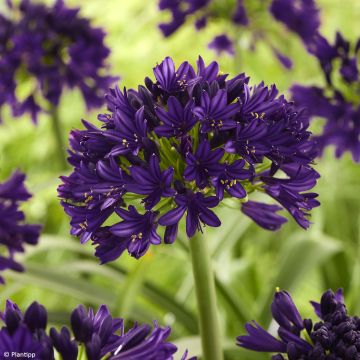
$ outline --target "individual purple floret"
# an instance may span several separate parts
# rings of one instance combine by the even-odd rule
[[[356,44],[352,44],[348,41],[339,33],[337,33],[334,44],[330,44],[326,39],[319,34],[309,47],[309,50],[318,60],[326,82],[326,86],[304,86],[296,84],[291,89],[293,99],[306,107],[309,114],[313,118],[322,118],[326,120],[321,134],[314,137],[318,145],[319,151],[321,154],[327,146],[332,146],[335,148],[335,153],[336,157],[340,157],[346,152],[350,152],[355,162],[360,162],[360,124],[358,120],[360,115],[359,96],[356,89],[359,84],[359,66],[358,62],[359,40]]]
[[[85,130],[73,130],[70,136],[69,162],[75,167],[70,176],[64,177],[58,190],[64,209],[71,218],[71,233],[85,242],[91,240],[96,247],[96,255],[102,263],[115,260],[126,250],[135,258],[143,256],[149,248],[162,242],[173,243],[177,236],[180,222],[184,219],[186,233],[190,239],[205,226],[217,227],[221,225],[215,209],[224,201],[237,201],[241,210],[263,228],[276,231],[286,220],[278,211],[286,209],[304,229],[310,226],[309,218],[311,209],[319,205],[310,189],[314,187],[319,176],[311,166],[317,154],[307,129],[309,120],[305,112],[279,94],[275,86],[267,87],[262,83],[250,87],[248,77],[241,73],[233,78],[219,73],[219,66],[215,61],[208,65],[199,57],[196,70],[186,61],[176,68],[172,58],[168,57],[153,69],[156,80],[145,78],[145,86],[122,91],[117,87],[107,95],[109,113],[97,117],[102,123],[100,129],[84,121]],[[247,201],[255,190],[273,199],[280,205],[272,205]]]
[[[248,334],[237,338],[237,345],[246,349],[261,352],[278,353],[272,356],[272,360],[321,360],[342,359],[346,360],[357,359],[360,354],[358,345],[360,341],[360,318],[348,315],[344,302],[342,291],[340,288],[336,293],[330,290],[326,291],[322,296],[320,303],[311,302],[317,315],[321,320],[313,324],[312,320],[302,318],[289,293],[285,291],[276,291],[271,308],[273,317],[279,326],[277,332],[278,338],[270,334],[255,322],[248,323],[244,326]]]
[[[0,257],[0,271],[8,269],[16,271],[23,271],[23,266],[15,261],[15,254],[21,252],[25,252],[25,244],[33,245],[37,245],[39,234],[41,229],[41,225],[32,225],[24,223],[25,219],[25,214],[19,208],[19,204],[29,199],[31,195],[24,186],[25,175],[16,170],[7,181],[0,183],[0,248],[2,250]],[[0,276],[0,283],[4,282],[3,276]]]
[[[221,55],[224,51],[224,53],[228,53],[230,55],[235,55],[235,52],[233,43],[229,37],[225,34],[222,34],[217,36],[209,43],[208,47],[216,52],[217,55]]]
[[[0,87],[1,91],[0,100],[0,107],[6,104],[10,104],[14,116],[20,116],[28,112],[35,123],[40,111],[49,111],[50,107],[59,105],[61,95],[66,88],[79,88],[88,109],[101,107],[104,94],[116,79],[108,75],[106,61],[110,51],[104,44],[105,33],[102,29],[91,26],[89,19],[79,16],[79,8],[70,8],[66,7],[63,0],[56,0],[55,4],[51,7],[28,0],[21,0],[19,6],[8,2],[8,16],[0,14]],[[25,82],[31,84],[30,92],[19,98],[19,90]]]
[[[280,229],[283,224],[287,222],[287,219],[276,213],[283,208],[277,205],[272,205],[251,201],[249,201],[242,204],[242,212],[245,214],[262,227],[269,230],[276,230]]]
[[[82,348],[84,349],[88,360],[100,360],[104,358],[111,360],[174,360],[173,356],[177,351],[177,347],[168,341],[171,330],[169,327],[160,327],[155,321],[153,326],[136,324],[128,330],[124,329],[124,319],[113,318],[105,305],[101,305],[95,314],[91,308],[87,312],[84,306],[80,305],[72,312],[70,321],[72,332],[65,326],[59,331],[52,327],[47,333],[47,310],[41,305],[35,302],[31,304],[23,315],[17,305],[8,300],[4,313],[0,313],[0,319],[4,324],[0,331],[0,350],[19,353],[35,353],[35,359],[44,360],[55,360],[55,354],[60,354],[63,360],[76,360]],[[187,353],[181,358],[185,360]]]

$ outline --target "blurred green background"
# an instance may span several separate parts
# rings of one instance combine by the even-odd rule
[[[174,245],[153,247],[151,254],[138,261],[125,255],[113,264],[99,266],[90,244],[81,246],[78,240],[69,236],[69,220],[59,204],[56,191],[62,171],[57,159],[57,146],[52,133],[51,120],[45,115],[41,116],[38,126],[34,126],[29,118],[13,119],[5,108],[4,123],[0,125],[0,181],[4,180],[16,167],[28,174],[27,185],[34,196],[24,207],[30,221],[44,224],[44,231],[38,246],[30,248],[20,259],[28,270],[22,274],[8,272],[4,273],[7,283],[0,288],[1,309],[9,297],[23,309],[35,300],[46,305],[50,312],[50,323],[61,324],[68,322],[68,313],[79,303],[95,307],[103,303],[109,305],[114,315],[141,322],[156,320],[173,328],[172,339],[181,349],[189,348],[190,354],[196,355],[200,353],[192,275],[188,254],[186,237],[183,232]],[[291,291],[302,313],[307,316],[313,316],[308,300],[317,300],[325,289],[343,287],[350,313],[360,313],[360,274],[360,166],[353,163],[348,154],[339,160],[334,158],[331,148],[315,166],[322,176],[315,191],[320,194],[321,206],[313,211],[311,228],[307,231],[300,229],[291,218],[280,232],[273,233],[262,230],[245,217],[231,204],[217,210],[223,225],[217,229],[207,229],[206,238],[212,248],[219,296],[219,309],[225,341],[227,359],[265,359],[269,357],[240,350],[234,345],[236,336],[244,332],[243,326],[246,321],[255,319],[267,328],[270,324],[269,304],[274,290],[277,286]],[[178,63],[187,60],[195,64],[198,55],[202,55],[207,63],[216,58],[206,45],[214,35],[224,31],[239,37],[237,58],[225,57],[217,58],[223,72],[233,75],[243,71],[252,77],[252,83],[263,80],[268,84],[276,83],[281,92],[285,92],[294,81],[304,84],[323,83],[316,60],[307,54],[298,38],[285,32],[280,24],[265,24],[275,32],[273,38],[294,62],[294,70],[288,71],[283,69],[265,43],[259,43],[255,52],[250,52],[245,45],[249,39],[249,33],[236,32],[226,21],[212,24],[204,31],[196,33],[190,23],[168,39],[163,39],[157,28],[159,21],[168,19],[166,14],[159,14],[156,1],[131,0],[66,0],[67,5],[81,6],[81,13],[93,19],[93,23],[106,29],[108,36],[106,41],[112,52],[110,63],[113,75],[121,75],[120,86],[135,87],[152,74],[152,68],[169,54]],[[332,40],[336,30],[340,29],[351,40],[360,35],[356,31],[360,17],[360,2],[356,0],[318,0],[322,10],[322,31]],[[70,129],[81,127],[82,117],[95,123],[97,113],[104,109],[88,114],[79,93],[69,92],[63,96],[59,110],[65,140]]]

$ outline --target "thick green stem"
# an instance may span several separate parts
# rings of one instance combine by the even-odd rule
[[[202,344],[203,356],[204,360],[223,360],[222,341],[218,317],[214,276],[211,263],[211,259],[207,241],[204,237],[197,233],[193,238],[190,239],[190,251],[192,262],[199,317],[200,332]]]
[[[63,136],[61,128],[60,120],[57,109],[55,106],[51,106],[50,112],[54,135],[57,147],[56,146],[56,151],[62,170],[64,170],[67,168],[66,149],[63,138]]]
[[[80,347],[80,348],[77,359],[80,360],[86,360],[87,358],[85,348],[83,344]],[[64,360],[66,360],[65,358]]]

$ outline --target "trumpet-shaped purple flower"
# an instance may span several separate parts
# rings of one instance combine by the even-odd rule
[[[97,162],[96,166],[87,165],[83,162],[81,162],[76,173],[71,174],[69,177],[62,176],[63,185],[59,187],[59,193],[62,197],[67,198],[72,197],[75,201],[83,202],[92,208],[100,204],[101,210],[104,210],[116,203],[122,204],[122,197],[125,192],[124,183],[125,185],[125,176],[123,171],[118,166],[112,157],[109,161],[105,160]]]
[[[193,75],[193,70],[188,62],[183,62],[176,71],[174,61],[170,57],[166,57],[162,63],[158,65],[153,69],[154,75],[157,81],[157,86],[163,91],[168,94],[176,93],[182,90],[187,84],[188,79]]]
[[[145,358],[150,360],[161,359],[166,359],[173,360],[172,356],[177,350],[176,346],[170,343],[165,342],[171,331],[170,328],[160,328],[155,321],[154,328],[149,325],[136,325],[127,332],[122,330],[123,335],[119,346],[114,353],[115,354],[109,358],[112,360],[140,360]]]
[[[120,341],[120,336],[114,333],[122,328],[124,322],[120,319],[113,319],[108,309],[105,305],[100,306],[95,315],[92,309],[87,312],[84,306],[80,305],[71,313],[71,325],[74,336],[77,341],[84,344],[88,357],[94,359],[101,358],[113,350],[116,349]]]
[[[267,352],[272,352],[276,351],[281,352],[286,352],[286,344],[272,336],[258,324],[255,322],[252,323],[248,323],[244,326],[249,336],[241,336],[237,338],[237,345],[245,348],[251,350]]]
[[[311,319],[303,319],[300,314],[290,295],[285,291],[276,291],[271,308],[274,320],[279,324],[278,333],[279,338],[272,336],[257,324],[248,323],[245,327],[247,331],[248,335],[237,337],[237,344],[242,347],[254,351],[262,352],[279,353],[272,356],[272,360],[285,360],[285,356],[290,359],[299,360],[313,360],[317,359],[321,360],[332,359],[356,359],[359,355],[358,345],[360,338],[360,325],[359,318],[347,315],[341,288],[335,293],[330,290],[325,292],[322,296],[320,303],[311,302],[317,315],[321,318],[314,326]]]
[[[75,340],[72,340],[70,332],[66,327],[63,327],[59,333],[55,328],[51,328],[49,333],[54,347],[61,356],[65,359],[73,360],[77,360],[78,350],[78,346]]]
[[[184,194],[178,194],[175,198],[175,202],[177,206],[159,219],[159,224],[166,226],[175,226],[180,220],[186,211],[187,212],[186,221],[186,231],[189,238],[193,236],[197,230],[201,230],[201,223],[214,227],[217,227],[221,225],[220,221],[213,211],[208,209],[218,206],[219,200],[215,197],[205,197],[201,192],[193,193],[190,191]]]
[[[130,168],[130,172],[133,182],[128,183],[126,187],[127,191],[137,194],[148,195],[143,201],[147,210],[152,208],[160,201],[162,197],[170,197],[174,196],[176,192],[171,187],[174,169],[170,167],[166,170],[162,172],[160,168],[159,160],[156,155],[152,155],[149,161],[149,166],[145,165],[144,167],[138,166],[134,166]]]
[[[127,249],[128,243],[124,238],[120,238],[112,233],[109,226],[105,226],[100,228],[93,234],[92,238],[92,242],[96,247],[95,256],[99,258],[102,265],[103,264],[115,260]]]
[[[99,228],[114,211],[114,207],[122,205],[124,200],[122,198],[125,193],[125,181],[126,175],[118,166],[113,158],[110,159],[98,161],[96,165],[81,162],[76,172],[72,173],[69,177],[62,177],[63,184],[58,189],[60,195],[64,198],[83,203],[83,206],[74,206],[70,204],[66,204],[65,208],[67,213],[72,217],[71,226],[72,226],[71,233],[80,237],[82,243],[86,243]]]
[[[108,68],[105,63],[110,51],[104,44],[105,33],[102,29],[92,27],[89,20],[80,16],[78,8],[67,8],[62,0],[57,0],[51,8],[28,0],[21,0],[18,6],[8,4],[9,19],[3,15],[0,16],[1,42],[0,51],[0,87],[5,96],[0,96],[0,107],[7,103],[11,106],[14,116],[19,116],[25,113],[29,113],[35,123],[40,111],[49,111],[42,104],[41,98],[47,101],[48,105],[57,106],[65,88],[79,88],[88,108],[100,107],[103,103],[104,93],[116,79],[110,76],[101,74]],[[21,71],[21,83],[25,79],[34,83],[30,93],[22,98],[18,98],[18,89],[21,85],[18,75]]]
[[[55,328],[51,328],[48,335],[47,330],[47,311],[43,306],[36,303],[31,304],[23,316],[17,305],[7,300],[5,312],[0,314],[0,319],[4,324],[0,331],[0,349],[8,352],[27,353],[34,353],[37,360],[54,360],[54,349],[58,352],[64,360],[76,360],[81,346],[85,349],[87,360],[101,360],[105,357],[110,360],[141,360],[145,358],[151,360],[174,360],[173,356],[177,351],[177,347],[168,341],[171,330],[169,327],[160,327],[155,321],[153,327],[147,324],[141,325],[136,324],[127,331],[124,326],[124,320],[119,318],[113,318],[105,305],[101,305],[96,313],[90,308],[87,312],[84,306],[80,305],[72,311],[70,322],[72,332],[65,326],[58,332]],[[182,359],[186,359],[186,353]]]
[[[65,209],[65,211],[71,218],[70,224],[72,229],[70,231],[71,235],[78,236],[80,239],[81,243],[85,243],[91,239],[95,236],[95,234],[105,221],[110,217],[113,212],[112,208],[101,210],[100,206],[90,208],[86,206],[78,206],[70,204],[63,202],[62,204]]]
[[[200,119],[201,123],[201,132],[208,132],[216,130],[227,130],[235,128],[237,124],[233,118],[235,114],[239,112],[239,103],[228,104],[227,95],[227,91],[221,88],[211,99],[209,93],[205,92],[202,93],[200,106],[194,108],[194,114]]]
[[[142,139],[146,137],[147,129],[147,124],[144,118],[144,108],[140,108],[135,114],[130,114],[135,116],[135,121],[132,121],[132,117],[127,117],[126,112],[116,111],[113,121],[113,128],[111,128],[103,135],[114,143],[111,150],[107,155],[109,156],[113,156],[131,153],[136,155],[144,145]]]
[[[197,122],[197,120],[193,113],[194,103],[192,99],[183,107],[180,101],[176,97],[172,96],[168,99],[168,111],[166,111],[160,107],[156,108],[156,114],[160,121],[160,125],[155,128],[155,132],[158,136],[169,137],[167,138],[176,137],[181,137],[187,134],[193,127]]]
[[[297,309],[289,293],[284,291],[274,293],[274,298],[271,307],[273,317],[278,324],[285,329],[291,332],[299,332],[304,329],[303,321],[300,314]]]
[[[287,222],[287,219],[277,214],[278,210],[279,212],[283,208],[277,205],[272,205],[251,201],[242,204],[241,209],[243,213],[249,217],[259,225],[264,228],[272,231],[280,229],[283,224]]]
[[[291,180],[287,179],[279,179],[272,177],[268,178],[263,176],[263,180],[265,184],[265,190],[268,194],[279,202],[294,218],[298,223],[298,224],[304,228],[308,228],[310,224],[307,218],[308,216],[308,211],[315,207],[319,206],[319,202],[316,200],[317,194],[313,193],[302,193],[302,192],[312,188],[315,184],[316,180],[319,176],[313,169],[302,167],[297,170],[292,168],[286,168],[285,166],[284,171],[289,173]]]
[[[136,210],[134,206],[130,205],[128,211],[121,209],[117,209],[116,212],[124,221],[114,225],[110,228],[110,232],[126,242],[129,253],[136,258],[143,256],[149,248],[150,244],[157,245],[161,243],[161,239],[156,230],[158,225],[156,220],[157,216],[157,212],[147,211],[142,215]]]
[[[23,267],[15,261],[14,257],[16,253],[25,251],[24,244],[36,245],[37,243],[41,227],[40,225],[36,225],[24,224],[25,219],[25,215],[19,208],[19,203],[29,199],[31,195],[24,186],[25,175],[16,170],[8,180],[0,184],[0,246],[6,250],[0,256],[0,271],[8,269],[16,271],[23,271]],[[0,283],[5,282],[0,275]],[[5,255],[6,251],[9,254]]]
[[[221,201],[224,197],[225,190],[230,196],[237,198],[244,198],[247,194],[245,189],[241,184],[241,180],[246,180],[250,179],[253,175],[253,171],[250,169],[244,169],[246,162],[243,160],[238,160],[230,164],[225,162],[222,172],[211,181],[215,187],[216,191],[216,195]]]
[[[195,181],[197,186],[201,189],[205,188],[208,184],[210,177],[216,176],[223,170],[224,166],[219,162],[224,154],[224,150],[222,149],[211,150],[210,142],[204,141],[199,144],[197,151],[193,154],[189,153],[186,156],[186,168],[184,172],[184,178],[188,181]]]
[[[165,243],[172,243],[176,239],[180,221],[186,216],[186,234],[191,237],[205,225],[213,227],[220,226],[220,220],[211,209],[228,198],[243,199],[242,211],[262,227],[272,230],[277,229],[287,220],[275,213],[285,207],[304,228],[308,226],[308,214],[318,203],[315,199],[316,195],[308,192],[314,186],[319,175],[310,168],[316,152],[308,130],[309,120],[304,111],[278,94],[275,86],[267,87],[262,83],[253,87],[249,85],[249,79],[244,73],[228,80],[228,75],[220,74],[217,62],[207,65],[199,58],[197,70],[186,61],[177,68],[171,58],[167,58],[154,69],[155,80],[146,77],[144,86],[122,92],[117,88],[107,96],[109,113],[99,115],[100,129],[85,121],[85,130],[73,130],[70,139],[71,148],[69,161],[74,167],[73,174],[64,178],[58,192],[65,210],[71,217],[71,232],[84,242],[90,240],[96,247],[96,255],[102,263],[115,260],[126,250],[136,258],[144,255],[151,245],[158,245],[161,241],[160,233]],[[258,189],[283,206],[246,202],[249,195]],[[114,225],[114,211],[123,219]]]

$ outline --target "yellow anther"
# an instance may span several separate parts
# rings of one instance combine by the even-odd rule
[[[140,233],[131,235],[131,241],[136,241],[134,240],[139,239],[141,240],[143,236],[143,234],[141,231]]]
[[[85,200],[85,204],[86,203],[90,202],[93,198],[93,196],[89,195],[91,196],[87,196]]]

